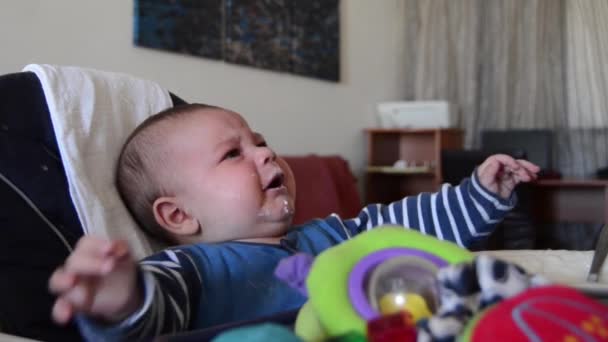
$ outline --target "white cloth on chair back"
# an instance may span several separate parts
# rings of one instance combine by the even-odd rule
[[[44,91],[62,160],[66,172],[70,194],[85,233],[115,239],[120,238],[128,241],[136,258],[151,254],[153,248],[151,243],[137,226],[122,202],[114,184],[115,167],[123,143],[136,126],[151,115],[172,106],[172,102],[168,91],[153,82],[136,78],[125,74],[107,72],[77,67],[30,64],[23,70],[34,72],[40,80]]]

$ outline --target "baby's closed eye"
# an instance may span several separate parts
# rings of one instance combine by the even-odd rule
[[[238,157],[241,155],[241,151],[240,148],[233,148],[231,149],[230,149],[223,155],[222,160],[233,159]]]

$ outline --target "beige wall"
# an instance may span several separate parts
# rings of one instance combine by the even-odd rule
[[[284,154],[302,154],[306,153],[339,154],[348,159],[356,173],[360,174],[365,158],[365,141],[362,129],[375,123],[375,105],[378,101],[401,99],[404,92],[403,69],[401,65],[403,45],[403,2],[399,0],[341,0],[341,67],[342,81],[338,83],[328,82],[193,57],[134,47],[132,43],[133,0],[1,0],[0,5],[0,74],[18,71],[27,63],[41,63],[75,65],[128,73],[155,81],[189,101],[211,103],[234,109],[245,115],[253,127],[264,133],[278,152]]]

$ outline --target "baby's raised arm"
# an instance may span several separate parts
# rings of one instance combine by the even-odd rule
[[[90,236],[86,236],[80,239],[76,247],[63,266],[57,269],[52,275],[49,281],[49,289],[58,296],[52,311],[53,318],[59,323],[66,323],[77,314],[82,314],[108,322],[118,322],[135,312],[142,304],[143,296],[137,285],[137,268],[126,243],[122,241],[112,241]]]
[[[423,193],[413,196],[409,196],[387,205],[379,204],[372,204],[365,207],[356,218],[343,221],[343,227],[347,235],[354,235],[384,224],[394,224],[416,229],[426,234],[434,235],[440,239],[452,241],[467,248],[476,240],[486,237],[515,204],[515,197],[511,195],[517,184],[534,180],[539,170],[538,166],[524,160],[516,160],[506,155],[493,155],[474,171],[472,176],[455,187],[445,184],[436,193]],[[337,220],[330,217],[330,223]],[[333,226],[341,227],[339,222]]]

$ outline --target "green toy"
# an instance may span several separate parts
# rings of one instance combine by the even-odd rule
[[[368,321],[402,309],[409,311],[415,320],[429,316],[437,307],[436,279],[435,274],[440,267],[473,260],[473,256],[470,252],[450,242],[440,240],[403,227],[385,226],[373,229],[339,245],[325,251],[316,257],[306,279],[306,283],[309,299],[299,313],[295,327],[296,334],[305,341],[322,341],[352,334],[365,336]]]

